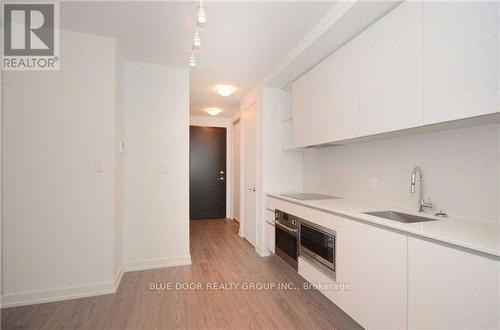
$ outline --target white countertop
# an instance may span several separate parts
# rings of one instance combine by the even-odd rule
[[[426,213],[425,217],[437,219],[437,221],[432,221],[417,223],[403,223],[378,217],[365,214],[363,212],[391,210],[417,215],[423,215],[418,213],[406,210],[390,208],[382,208],[343,199],[336,199],[304,201],[283,196],[278,193],[268,193],[267,196],[334,214],[347,216],[367,222],[413,234],[417,236],[424,237],[495,256],[500,258],[500,226],[492,223],[466,220],[452,217],[440,218]]]

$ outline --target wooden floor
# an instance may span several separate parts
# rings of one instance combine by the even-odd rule
[[[358,325],[332,303],[316,291],[303,290],[301,277],[274,257],[264,258],[259,257],[252,246],[238,236],[238,224],[230,220],[200,220],[190,222],[192,265],[126,273],[116,294],[12,308],[2,310],[1,329],[135,329],[192,328],[261,329],[281,328],[286,329],[359,329]],[[246,285],[252,283],[284,283],[292,281],[299,290],[206,290],[207,284],[218,283]],[[150,283],[158,283],[160,289],[162,284],[191,283],[202,283],[204,290],[151,290]]]

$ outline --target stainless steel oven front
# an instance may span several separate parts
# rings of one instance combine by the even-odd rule
[[[319,225],[310,222],[305,220],[301,220],[299,226],[299,255],[314,263],[316,265],[321,269],[331,275],[335,275],[336,269],[336,232]]]
[[[298,223],[300,219],[290,214],[279,210],[275,210],[275,254],[281,259],[294,269],[298,271]]]

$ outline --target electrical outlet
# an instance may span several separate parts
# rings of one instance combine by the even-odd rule
[[[376,177],[370,177],[369,180],[369,188],[370,190],[375,191],[377,190],[378,182],[378,178]]]
[[[97,161],[97,159],[94,163],[94,172],[97,173],[103,173],[104,169],[103,170],[103,165],[102,161]]]
[[[158,173],[160,175],[166,175],[168,172],[168,168],[166,164],[160,164],[158,168],[157,174]]]
[[[119,154],[122,155],[124,154],[125,150],[125,145],[123,141],[122,140],[119,144]]]

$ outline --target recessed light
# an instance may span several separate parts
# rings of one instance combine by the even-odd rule
[[[208,108],[204,110],[208,113],[208,114],[212,116],[216,116],[223,111],[219,108],[211,107],[213,108]]]
[[[236,87],[229,85],[219,85],[215,86],[215,91],[220,95],[224,97],[226,97],[232,95],[237,89]]]

